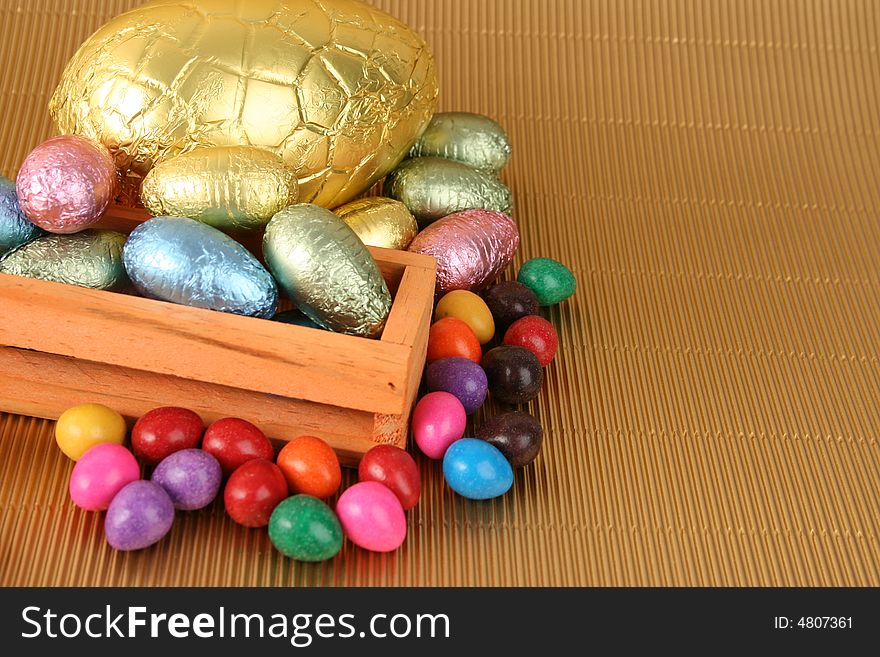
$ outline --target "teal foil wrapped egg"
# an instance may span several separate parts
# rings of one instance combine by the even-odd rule
[[[375,261],[366,247],[351,228],[340,218],[330,211],[311,204],[300,204],[287,207],[276,214],[268,224],[263,243],[265,261],[278,282],[298,308],[319,325],[333,331],[367,337],[377,337],[381,332],[391,308],[391,295]]]
[[[133,230],[124,246],[123,257],[125,268],[135,287],[144,296],[200,308],[243,315],[270,318],[275,312],[278,298],[277,287],[271,275],[245,247],[215,228],[189,218],[161,216],[145,222]]]
[[[0,176],[0,256],[23,244],[44,234],[43,230],[29,221],[22,211],[17,196],[15,183],[4,177]]]

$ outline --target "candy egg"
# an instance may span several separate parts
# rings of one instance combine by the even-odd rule
[[[205,507],[215,499],[220,487],[222,476],[222,470],[218,461],[211,454],[199,449],[185,449],[170,454],[157,465],[151,476],[151,481],[161,486],[168,494],[177,509],[186,510],[195,510]]]
[[[436,321],[447,317],[455,317],[467,323],[482,345],[491,340],[495,332],[494,320],[486,303],[477,295],[466,290],[455,290],[447,293],[438,301],[434,316]]]
[[[323,561],[334,557],[341,549],[343,541],[343,531],[338,519],[329,506],[317,498],[306,495],[296,495],[283,500],[273,511],[270,518],[268,531],[271,542],[282,554],[296,560],[312,562]]]
[[[126,238],[124,234],[107,230],[88,230],[72,235],[44,235],[22,245],[5,255],[0,262],[0,273],[3,273],[103,290],[119,290],[128,286],[129,280],[123,265],[122,253]]]
[[[468,359],[459,357],[451,357],[432,362],[426,369],[425,379],[428,390],[432,392],[439,391],[447,392],[458,398],[468,415],[474,413],[484,403],[487,393],[487,381],[486,374],[480,365]]]
[[[98,444],[107,443],[122,444],[126,438],[127,429],[125,421],[121,415],[112,409],[99,404],[89,403],[71,407],[64,411],[58,419],[55,428],[56,442],[63,453],[74,461],[78,461],[83,454]]]
[[[236,523],[252,528],[265,526],[269,523],[272,512],[288,495],[288,484],[278,466],[268,460],[256,459],[248,461],[235,470],[229,478],[224,491],[224,503],[227,513]]]
[[[117,192],[117,172],[112,158],[104,146],[90,139],[75,135],[63,135],[48,140],[35,148],[24,160],[16,180],[16,188],[22,211],[37,226],[54,233],[74,233],[82,230],[100,219]]]
[[[180,217],[157,217],[143,223],[133,230],[124,246],[123,258],[126,270],[136,288],[145,296],[190,306],[250,316],[271,317],[275,312],[277,304],[277,287],[272,277],[253,255],[237,242],[217,229],[192,219]]]
[[[406,521],[403,509],[396,495],[388,487],[374,481],[366,481],[357,483],[345,490],[337,502],[336,511],[345,534],[353,543],[365,549],[378,552],[388,552],[397,549],[404,541],[406,534]]]
[[[109,505],[104,523],[105,533],[108,543],[115,549],[125,551],[143,549],[158,542],[170,531],[174,518],[174,506],[168,494],[158,485],[152,482],[140,480],[129,483],[118,492]]]
[[[421,232],[409,246],[409,251],[434,256],[437,262],[437,292],[459,289],[480,289],[496,278],[511,261],[519,245],[519,235],[516,225],[510,217],[500,212],[481,210],[467,210],[440,219]]]
[[[466,411],[459,398],[449,392],[438,391],[427,394],[418,401],[413,412],[411,424],[415,442],[425,455],[433,459],[441,459],[449,446],[464,435],[466,424]]]
[[[248,146],[197,147],[191,151],[161,161],[144,177],[140,194],[143,204],[154,216],[165,215],[190,217],[224,231],[250,231],[264,227],[275,213],[297,200],[296,172],[287,166],[280,157],[266,150]]]
[[[424,227],[441,218],[460,211],[477,208],[497,211],[510,214],[513,207],[512,195],[507,186],[492,174],[483,172],[461,163],[437,157],[420,157],[403,161],[384,181],[383,195],[403,202],[415,217],[420,227]]]
[[[504,494],[511,488],[513,481],[512,467],[499,449],[484,441],[471,438],[463,438],[449,447],[443,459],[443,474],[448,485],[461,496],[475,500],[482,500],[494,498]]]
[[[446,317],[437,321],[430,327],[428,340],[426,362],[429,364],[440,359],[450,357],[463,357],[478,363],[482,360],[482,350],[479,341],[469,325],[456,317]]]
[[[518,346],[502,345],[489,350],[483,357],[482,367],[488,380],[488,385],[494,397],[500,401],[509,404],[523,404],[535,398],[540,392],[543,381],[543,371],[537,356],[526,348]]]
[[[542,306],[547,306],[557,304],[573,295],[576,290],[576,279],[570,270],[558,261],[548,258],[535,258],[526,261],[522,266],[517,276],[517,280],[532,289]]]
[[[274,449],[271,442],[261,430],[251,423],[243,419],[230,417],[217,420],[209,425],[202,438],[202,449],[216,458],[220,465],[224,476],[228,476],[245,462],[256,459],[274,460]]]
[[[405,250],[419,231],[416,220],[403,203],[392,199],[380,197],[369,197],[353,201],[337,208],[333,212],[348,224],[365,245],[400,250]]]
[[[129,450],[121,445],[113,443],[100,443],[86,451],[76,463],[71,473],[69,483],[69,491],[72,499],[77,506],[86,510],[94,511],[107,509],[114,496],[127,484],[140,478],[140,469],[136,460]]]
[[[511,149],[507,136],[501,127],[493,120],[483,115],[465,112],[444,112],[435,114],[425,130],[410,151],[410,157],[435,156],[457,161],[488,173],[497,174],[505,167],[510,157]]]
[[[536,355],[542,367],[546,367],[552,360],[556,352],[558,344],[558,336],[552,324],[540,316],[528,316],[515,321],[506,331],[503,340],[503,344],[525,347]]]
[[[485,421],[477,433],[477,437],[497,447],[504,455],[513,467],[519,467],[529,464],[535,459],[541,448],[543,434],[543,430],[537,419],[527,413],[519,411],[511,411],[494,416]]]
[[[538,313],[540,305],[534,292],[528,286],[516,281],[503,281],[488,288],[481,294],[493,316],[497,330],[504,331],[514,322],[520,318]]]
[[[269,267],[279,284],[302,311],[320,325],[334,331],[375,338],[380,334],[391,307],[391,295],[376,263],[363,243],[345,222],[328,210],[309,204],[300,204],[288,207],[276,214],[268,224],[263,243],[264,256]]]
[[[136,455],[148,464],[155,465],[173,453],[178,451],[197,447],[204,431],[204,426],[200,417],[192,411],[177,407],[161,407],[149,411],[138,419],[133,427],[131,437],[132,447]]]
[[[277,464],[281,469],[288,483],[291,493],[301,493],[320,498],[329,497],[337,491],[341,483],[341,471],[338,459],[334,451],[325,441],[313,436],[299,436],[288,442],[280,451],[277,458]]]
[[[44,231],[28,220],[21,210],[16,191],[15,184],[7,178],[0,176],[0,258],[9,251],[44,234]]]
[[[408,510],[416,506],[420,497],[421,480],[418,467],[410,454],[401,448],[390,445],[378,445],[368,450],[361,460],[358,469],[358,475],[359,481],[375,481],[388,487],[398,498],[404,510]]]

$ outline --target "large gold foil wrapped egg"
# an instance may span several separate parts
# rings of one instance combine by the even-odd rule
[[[397,200],[381,197],[369,197],[356,200],[335,209],[334,213],[345,221],[365,245],[400,250],[406,249],[418,233],[418,226],[416,220],[404,204]]]
[[[275,213],[297,200],[296,174],[276,155],[268,151],[246,146],[227,147],[200,147],[186,153],[163,160],[148,173],[143,182],[140,194],[144,206],[155,216],[180,216],[189,217],[228,232],[255,230],[265,226]]]
[[[203,146],[249,145],[271,149],[299,174],[300,199],[333,208],[359,195],[398,164],[429,122],[436,105],[437,87],[434,61],[423,39],[396,19],[357,0],[157,0],[114,18],[93,34],[69,61],[49,106],[59,131],[92,137],[110,148],[120,168],[134,177],[144,177],[158,160]]]

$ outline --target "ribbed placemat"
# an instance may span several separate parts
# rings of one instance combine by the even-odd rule
[[[552,256],[569,264],[578,277],[578,295],[547,314],[560,333],[560,351],[531,410],[546,426],[545,450],[535,464],[518,473],[513,491],[495,502],[471,503],[449,493],[437,464],[421,459],[424,499],[409,515],[409,538],[395,555],[368,554],[351,546],[329,564],[297,565],[272,550],[265,532],[244,530],[225,518],[221,507],[179,516],[170,536],[153,549],[133,554],[114,553],[104,542],[100,516],[76,510],[65,492],[71,464],[54,448],[51,422],[0,414],[0,583],[47,585],[488,585],[880,585],[880,449],[880,113],[880,5],[867,1],[619,2],[615,0],[383,0],[375,2],[426,36],[438,58],[442,109],[480,111],[496,118],[510,133],[515,155],[505,177],[514,190],[523,241],[515,265],[532,256]],[[108,17],[138,3],[125,0],[0,1],[0,174],[13,175],[26,152],[53,131],[45,107],[64,62],[84,38]]]

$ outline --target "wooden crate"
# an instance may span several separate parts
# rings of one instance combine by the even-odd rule
[[[207,423],[228,415],[249,419],[274,439],[286,440],[305,434],[322,437],[334,447],[344,464],[353,464],[371,447],[380,443],[405,445],[409,418],[423,371],[434,294],[435,264],[433,258],[407,252],[370,248],[395,299],[381,339],[375,340],[183,306],[140,297],[0,274],[0,410],[55,419],[68,407],[85,402],[99,402],[120,411],[130,422],[155,406],[179,405],[198,412]],[[101,225],[127,231],[147,216],[142,212],[113,207]]]

